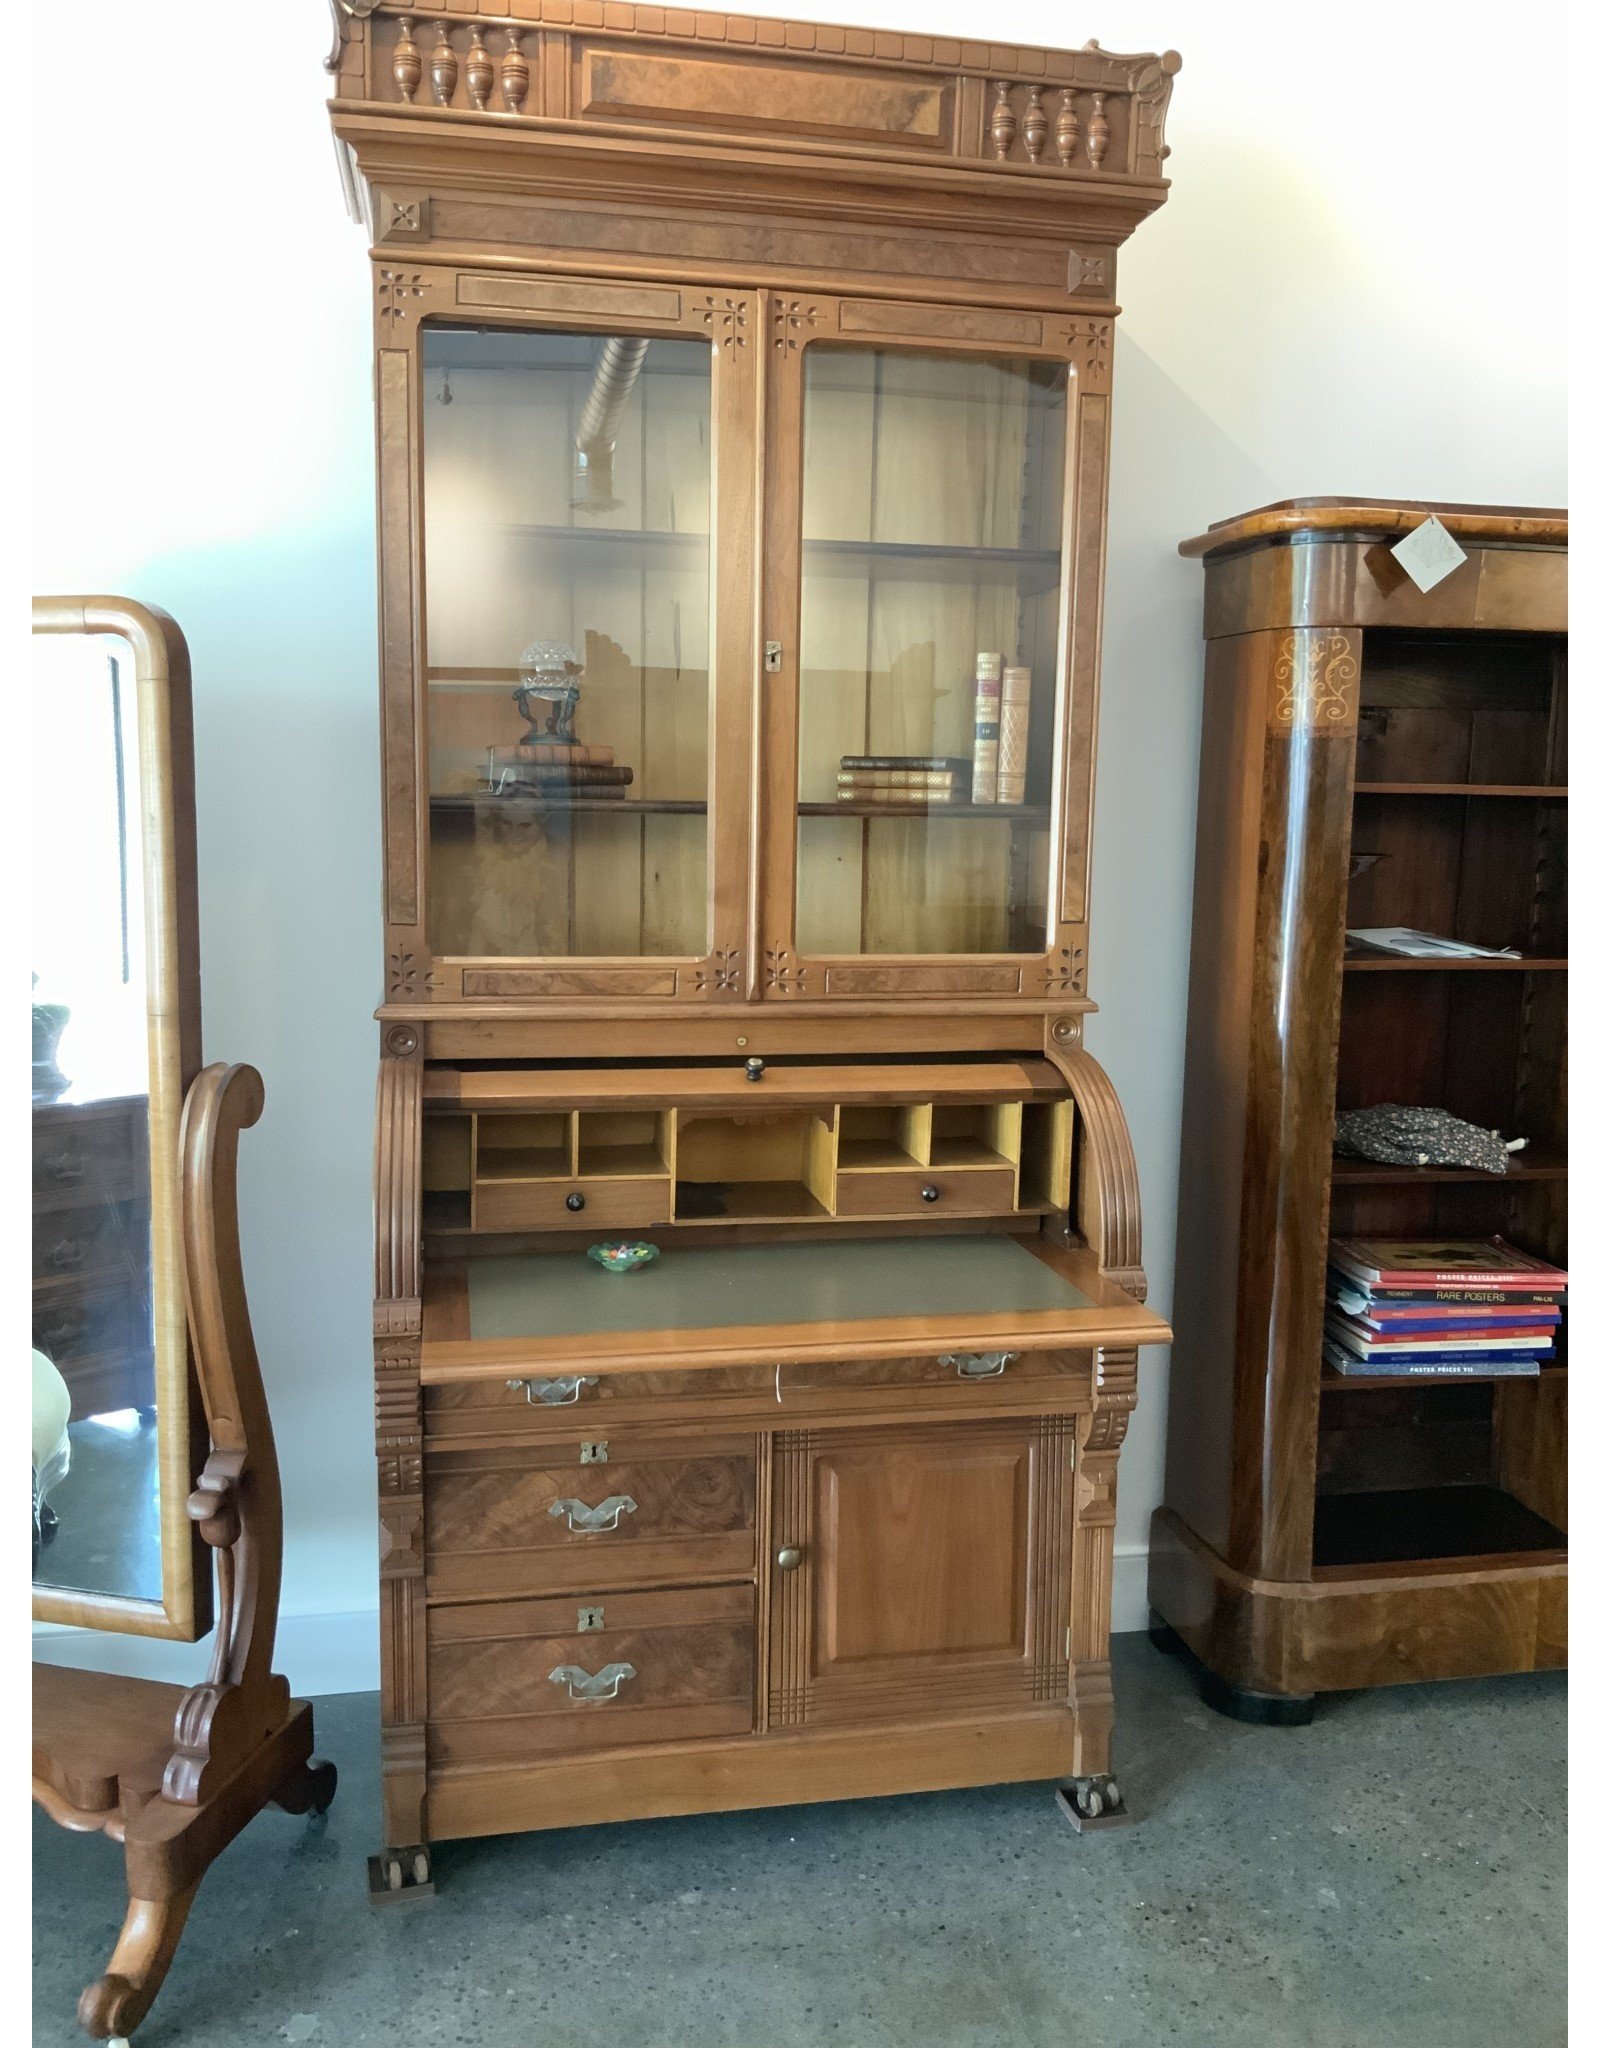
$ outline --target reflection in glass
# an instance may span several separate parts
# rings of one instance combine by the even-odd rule
[[[526,957],[703,955],[707,942],[707,793],[710,603],[710,349],[696,341],[431,328],[424,335],[423,423],[430,813],[429,935],[435,954]]]
[[[1053,737],[1057,701],[1067,373],[1064,365],[1017,359],[814,346],[805,351],[797,936],[802,954],[1039,952],[1044,949]]]
[[[162,1590],[156,1441],[141,793],[134,691],[124,685],[121,641],[49,636],[34,639],[33,1041],[33,1427],[35,1579],[51,1586],[159,1600]]]

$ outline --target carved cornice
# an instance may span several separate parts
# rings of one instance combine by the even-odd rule
[[[492,117],[499,128],[533,129],[555,121],[603,135],[647,131],[702,135],[708,143],[736,141],[932,162],[955,159],[1007,179],[1034,176],[1058,181],[1164,183],[1165,117],[1180,60],[1175,53],[1115,53],[1097,46],[1065,50],[599,0],[501,0],[493,12],[471,0],[445,0],[425,11],[365,0],[333,0],[340,37],[329,63],[339,104],[394,107],[444,123]],[[763,57],[817,78],[831,70],[869,82],[848,115],[785,94],[765,119]],[[701,63],[714,90],[702,106],[673,69],[678,57]],[[617,60],[629,69],[626,85],[589,79],[592,65]],[[645,73],[660,66],[663,98],[656,104]]]

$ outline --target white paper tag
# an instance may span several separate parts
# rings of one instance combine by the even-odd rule
[[[1468,557],[1435,515],[1430,516],[1391,549],[1392,557],[1422,592],[1429,592]]]

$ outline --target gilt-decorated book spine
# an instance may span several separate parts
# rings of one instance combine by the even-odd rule
[[[997,758],[996,801],[1003,805],[1022,805],[1026,794],[1028,734],[1032,680],[1030,667],[1015,665],[1004,667],[1002,676]]]
[[[998,762],[1001,699],[1002,657],[999,653],[979,652],[976,663],[972,800],[975,805],[994,804],[997,800]]]

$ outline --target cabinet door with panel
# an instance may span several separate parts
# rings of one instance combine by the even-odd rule
[[[391,524],[411,532],[415,570],[389,555],[389,576],[414,576],[417,691],[390,649],[388,743],[390,996],[737,999],[744,989],[756,419],[737,329],[725,333],[679,290],[576,280],[495,280],[453,271],[422,271],[406,326],[380,294],[380,402],[394,417],[381,442]]]
[[[1110,345],[1109,323],[1005,310],[775,297],[764,618],[769,647],[763,697],[763,992],[771,998],[1079,995],[1084,987],[1087,846]]]
[[[792,1432],[774,1439],[774,1570],[769,1662],[769,1723],[774,1726],[895,1718],[1021,1703],[1056,1696],[1065,1687],[1070,1576],[1070,1417],[1055,1416],[857,1430]]]

